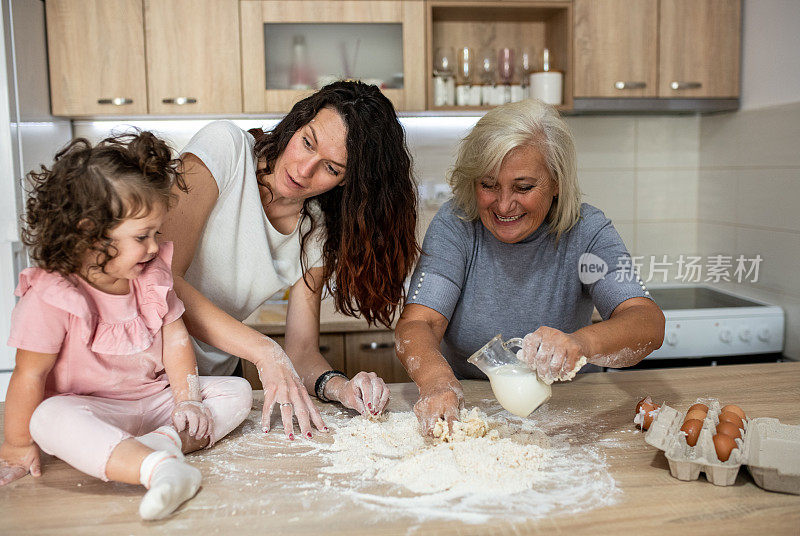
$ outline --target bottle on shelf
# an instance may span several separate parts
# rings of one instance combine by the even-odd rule
[[[310,69],[305,39],[303,35],[295,35],[293,38],[291,64],[290,63],[289,84],[290,88],[296,90],[304,90],[311,89],[313,77]]]
[[[454,77],[455,61],[455,56],[452,47],[440,47],[436,49],[433,68],[434,88],[434,106],[455,106],[455,82]]]
[[[496,54],[493,48],[485,47],[480,51],[479,70],[481,81],[481,105],[486,106],[495,105],[495,94],[497,90],[496,77]]]

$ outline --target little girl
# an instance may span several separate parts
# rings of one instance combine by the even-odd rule
[[[30,473],[35,477],[41,474],[38,448],[97,478],[142,485],[148,489],[138,509],[143,519],[163,518],[197,493],[202,473],[185,462],[182,454],[211,445],[237,427],[251,411],[252,393],[248,383],[241,378],[198,377],[193,349],[181,316],[185,308],[174,292],[171,271],[172,243],[157,244],[156,236],[170,202],[170,188],[174,180],[185,191],[185,186],[167,145],[147,131],[108,138],[93,147],[84,139],[76,139],[56,155],[53,167],[29,175],[33,188],[27,204],[22,237],[38,267],[23,270],[15,295],[21,297],[12,314],[10,345],[18,349],[5,405],[5,440],[0,449],[0,486]]]

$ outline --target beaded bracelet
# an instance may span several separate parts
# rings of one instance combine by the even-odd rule
[[[323,402],[331,402],[333,401],[324,396],[324,390],[326,385],[331,378],[338,376],[342,377],[348,380],[347,376],[342,372],[335,370],[330,370],[321,374],[316,380],[314,390],[317,398]]]

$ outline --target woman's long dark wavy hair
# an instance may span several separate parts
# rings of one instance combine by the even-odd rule
[[[269,133],[254,128],[256,157],[266,160],[267,166],[258,176],[259,184],[268,188],[264,179],[295,133],[313,119],[322,108],[330,108],[339,114],[347,128],[346,150],[347,158],[342,185],[305,201],[300,218],[311,220],[301,238],[301,251],[314,231],[314,222],[309,213],[309,203],[317,201],[321,209],[327,236],[323,245],[324,279],[327,290],[333,295],[336,310],[350,316],[362,316],[371,324],[380,323],[388,327],[392,323],[397,309],[405,297],[404,281],[417,259],[420,249],[416,240],[417,198],[410,157],[405,141],[405,134],[392,104],[375,86],[353,81],[340,81],[331,84],[297,103],[279,124]],[[304,253],[301,257],[302,270],[306,274],[306,261]]]
[[[85,138],[76,138],[57,153],[51,170],[42,165],[39,172],[31,171],[28,176],[29,191],[22,223],[21,239],[29,249],[29,254],[39,267],[67,276],[80,272],[86,251],[93,250],[99,253],[97,267],[103,272],[108,261],[116,255],[109,232],[126,218],[146,216],[158,202],[168,208],[173,197],[169,189],[175,182],[181,190],[188,191],[180,172],[180,160],[174,159],[167,143],[145,130],[105,138],[94,146]]]

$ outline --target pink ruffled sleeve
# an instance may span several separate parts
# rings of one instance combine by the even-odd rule
[[[181,317],[185,309],[183,303],[177,296],[173,288],[173,279],[171,271],[171,265],[174,247],[172,242],[165,242],[160,245],[158,256],[150,264],[138,279],[141,295],[140,306],[142,315],[149,329],[153,332]]]
[[[41,280],[48,279],[55,274],[48,274],[39,268],[29,268],[20,273],[20,282],[15,293],[21,298],[14,308],[11,316],[10,335],[7,344],[12,347],[39,353],[56,354],[60,351],[69,327],[70,320],[68,311],[48,303],[49,298],[44,298],[38,287],[46,287],[49,282]]]

